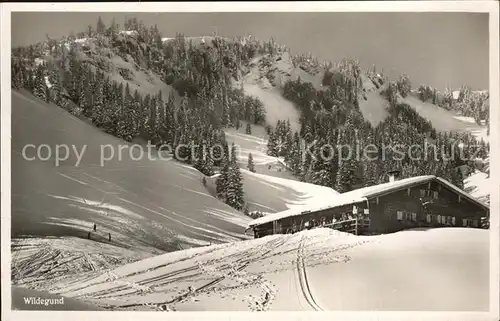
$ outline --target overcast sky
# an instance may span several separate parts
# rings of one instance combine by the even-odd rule
[[[392,79],[402,73],[407,73],[415,86],[422,83],[431,85],[443,91],[446,86],[457,88],[464,83],[475,89],[487,89],[489,68],[488,63],[489,56],[488,13],[482,13],[136,13],[29,13],[12,13],[12,46],[24,45],[44,40],[46,35],[56,38],[85,30],[89,23],[95,27],[99,14],[107,25],[114,16],[122,26],[125,17],[134,15],[148,26],[156,24],[164,36],[174,36],[177,31],[189,36],[209,35],[216,30],[220,36],[235,36],[251,34],[262,40],[274,37],[276,41],[289,47],[293,53],[310,52],[322,59],[337,61],[344,57],[358,58],[363,67],[370,67],[374,64],[379,68],[383,68]]]

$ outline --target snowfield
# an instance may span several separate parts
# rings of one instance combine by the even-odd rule
[[[52,283],[51,293],[82,300],[103,308],[135,310],[190,311],[196,310],[229,311],[339,310],[374,310],[487,311],[489,304],[489,263],[488,230],[453,228],[406,231],[382,236],[356,236],[328,229],[320,228],[291,235],[276,235],[253,240],[197,248],[160,255],[95,274],[94,277],[79,275]]]
[[[33,96],[20,92],[12,91],[12,234],[14,238],[27,236],[76,237],[88,238],[88,232],[92,230],[93,224],[97,224],[97,232],[92,232],[91,239],[108,242],[108,233],[112,235],[111,245],[131,249],[142,249],[154,254],[205,244],[215,244],[247,238],[244,231],[249,218],[209,195],[201,182],[203,175],[195,170],[171,161],[163,161],[146,156],[137,159],[137,153],[130,154],[130,144],[106,134],[74,117],[59,107],[41,102]],[[58,145],[67,145],[70,151],[67,159],[55,164],[55,154]],[[110,150],[114,150],[114,157],[101,165],[101,155],[111,155]],[[47,158],[44,162],[36,155],[37,148],[45,144],[46,148],[40,149],[40,157]],[[64,148],[58,148],[60,156],[66,155]],[[50,146],[52,154],[47,156]],[[102,153],[103,146],[108,146]]]

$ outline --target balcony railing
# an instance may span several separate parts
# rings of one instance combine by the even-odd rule
[[[352,218],[354,219],[349,219],[341,221],[338,221],[328,224],[321,226],[324,227],[331,228],[342,232],[351,233],[357,235],[362,233],[368,229],[370,225],[370,220],[367,218]]]

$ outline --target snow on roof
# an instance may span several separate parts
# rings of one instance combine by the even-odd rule
[[[295,207],[284,211],[268,215],[254,220],[249,223],[250,226],[260,225],[287,217],[300,215],[307,211],[313,212],[325,209],[363,202],[368,200],[370,197],[416,184],[423,183],[436,179],[443,184],[476,203],[487,208],[488,206],[469,195],[462,190],[442,178],[431,175],[425,176],[418,176],[372,186],[362,188],[340,194],[332,198],[331,202],[326,202],[327,205],[318,206],[314,207],[308,206]]]
[[[176,38],[168,37],[164,37],[160,39],[163,41],[161,42],[165,42]]]

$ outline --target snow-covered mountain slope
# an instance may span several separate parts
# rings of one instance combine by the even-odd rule
[[[325,310],[377,310],[484,311],[488,309],[489,295],[488,230],[453,228],[406,231],[387,235],[363,237],[320,228],[291,235],[277,235],[246,241],[186,250],[162,255],[125,265],[92,278],[77,277],[57,282],[52,288],[53,292],[72,298],[85,300],[102,307],[131,310],[191,311],[196,310],[242,311]],[[458,265],[461,269],[449,269]]]
[[[75,39],[71,45],[70,41],[65,41],[65,49],[69,52],[71,46],[75,46],[75,53],[80,61],[90,63],[93,71],[98,70],[106,76],[110,76],[111,81],[118,81],[119,83],[128,84],[132,94],[136,89],[140,95],[157,95],[161,90],[164,101],[166,101],[171,93],[178,103],[179,95],[171,86],[166,84],[161,78],[161,76],[150,70],[140,61],[135,61],[133,57],[129,54],[118,53],[106,42],[100,42],[95,38],[82,38],[80,39]],[[118,41],[126,43],[129,48],[143,49],[143,44],[137,38],[137,34],[132,32],[121,32],[117,37]],[[55,59],[51,56],[48,55],[37,58],[39,62]]]
[[[299,120],[300,113],[293,103],[283,97],[282,90],[285,83],[289,80],[295,80],[299,78],[304,82],[309,82],[318,90],[323,90],[322,82],[325,71],[325,66],[305,59],[300,63],[293,64],[290,52],[282,51],[273,57],[267,55],[258,55],[246,65],[240,65],[241,79],[234,81],[234,87],[243,89],[245,94],[259,98],[264,104],[266,111],[266,123],[274,126],[278,120],[290,120],[293,131],[300,130]],[[90,62],[94,68],[98,68],[113,80],[129,84],[131,91],[137,89],[140,94],[157,94],[161,89],[165,101],[171,93],[179,104],[179,95],[172,87],[163,82],[160,75],[156,74],[142,65],[141,61],[136,61],[129,55],[120,54],[105,44],[100,43],[94,38],[82,38],[74,41],[78,48],[79,60]],[[487,140],[486,127],[473,123],[456,113],[429,103],[424,103],[414,96],[410,95],[400,101],[408,104],[413,108],[423,117],[429,120],[438,131],[469,131],[478,137]],[[373,125],[377,125],[386,118],[388,114],[386,108],[388,104],[385,98],[380,95],[381,91],[385,89],[387,82],[376,88],[366,74],[362,73],[362,91],[359,99],[360,109],[365,119]],[[141,44],[136,33],[119,33],[119,41],[135,48],[140,48]],[[195,46],[211,47],[214,36],[200,36],[198,37],[186,37],[185,40]],[[36,59],[40,61],[52,58],[47,56]],[[176,38],[164,38],[164,42],[172,41]]]
[[[428,120],[437,131],[446,132],[470,132],[479,139],[488,140],[486,126],[479,125],[472,119],[468,117],[464,117],[455,112],[438,106],[428,102],[423,102],[417,98],[415,93],[411,93],[410,95],[404,98],[398,95],[398,102],[407,104],[411,107],[422,117]],[[388,101],[380,93],[387,87],[385,83],[377,89],[366,75],[362,75],[362,80],[363,92],[359,98],[360,109],[365,119],[375,126],[385,119],[389,115],[386,109],[389,105]]]
[[[475,123],[471,123],[469,119],[460,116],[456,113],[430,103],[423,102],[416,97],[409,96],[401,100],[409,105],[418,112],[420,116],[429,120],[437,131],[470,132],[479,139],[483,138],[486,142],[488,138],[486,134],[487,130],[486,126],[482,126]]]
[[[256,97],[262,101],[266,110],[266,122],[272,126],[275,126],[278,120],[289,120],[293,131],[297,131],[300,129],[299,120],[299,112],[293,103],[284,98],[282,94],[282,89],[286,81],[290,79],[296,80],[297,76],[294,72],[296,68],[293,68],[288,53],[284,53],[279,57],[283,59],[277,62],[267,56],[259,56],[255,58],[250,62],[248,70],[244,70],[244,74],[242,79],[235,87],[242,86],[245,94]],[[270,65],[264,65],[265,57]]]
[[[366,101],[364,98],[359,100],[359,104],[360,110],[364,118],[368,121],[374,126],[378,125],[380,122],[384,121],[388,114],[386,109],[389,105],[387,101],[376,91],[375,91],[365,93]]]
[[[267,152],[268,135],[263,127],[258,125],[251,125],[251,134],[246,134],[245,131],[246,125],[243,121],[240,129],[230,128],[225,129],[226,140],[230,143],[234,143],[238,151],[237,158],[239,164],[241,168],[247,168],[248,164],[248,157],[251,152],[253,161],[257,173],[263,174],[275,177],[297,180],[286,168],[282,159],[268,155]]]
[[[259,55],[252,59],[248,65],[241,68],[242,78],[233,85],[238,88],[243,88],[245,94],[259,98],[263,103],[266,109],[266,123],[274,127],[278,120],[290,120],[291,127],[294,132],[300,130],[299,119],[300,113],[293,103],[283,97],[283,88],[286,82],[290,80],[295,81],[300,78],[304,82],[312,83],[317,90],[322,90],[322,80],[324,73],[324,68],[317,66],[314,69],[309,67],[307,61],[301,64],[294,65],[290,53],[286,51],[280,51],[273,58],[269,55]]]
[[[243,70],[244,74],[242,80],[237,86],[243,86],[245,93],[257,97],[262,100],[266,108],[268,124],[275,125],[277,120],[283,120],[290,119],[293,131],[300,129],[299,122],[299,112],[296,107],[282,96],[282,89],[287,80],[296,80],[300,77],[301,81],[311,83],[316,90],[323,90],[322,81],[325,71],[325,66],[311,64],[314,68],[309,66],[305,63],[299,66],[294,66],[289,52],[282,52],[274,58],[267,56],[258,56],[251,61],[249,68]],[[457,113],[429,103],[424,103],[411,95],[405,98],[399,97],[401,102],[409,104],[420,115],[430,121],[437,131],[447,131],[471,132],[479,139],[487,140],[486,128],[461,116]],[[385,119],[388,115],[386,109],[389,103],[380,93],[386,88],[387,80],[377,88],[365,73],[361,73],[362,85],[359,100],[360,109],[365,119],[375,126]]]
[[[72,116],[61,108],[43,102],[24,92],[12,91],[12,237],[29,236],[73,236],[87,238],[93,224],[97,223],[97,231],[90,236],[99,241],[108,242],[108,232],[112,235],[112,245],[136,250],[155,253],[193,246],[232,241],[245,238],[244,231],[249,218],[227,206],[209,194],[202,184],[202,175],[195,170],[172,161],[162,161],[153,152],[148,156],[147,147],[143,146],[143,158],[139,148],[106,134]],[[28,160],[23,157],[23,148],[29,158],[36,156],[36,148],[41,147],[39,156],[45,158],[50,147],[52,155],[44,161],[39,158]],[[66,153],[64,145],[68,146],[70,157],[55,166],[56,149],[62,158]],[[75,151],[82,155],[80,161]]]
[[[259,83],[245,82],[244,89],[245,94],[251,96],[258,98],[263,103],[266,110],[266,123],[274,127],[279,120],[290,120],[291,129],[294,131],[299,131],[300,129],[299,119],[300,115],[298,109],[289,101],[282,96],[281,89],[277,88],[267,87]]]

